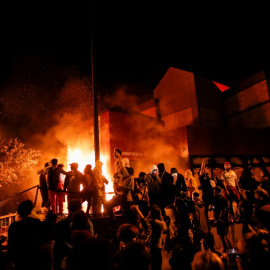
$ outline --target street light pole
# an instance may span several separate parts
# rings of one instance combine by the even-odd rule
[[[91,82],[93,98],[94,118],[93,116],[94,122],[94,143],[95,157],[95,161],[99,160],[100,159],[100,155],[99,136],[99,126],[98,111],[98,107],[97,92],[94,87],[94,57],[93,38],[93,5],[91,5],[91,14],[90,18],[91,22]]]

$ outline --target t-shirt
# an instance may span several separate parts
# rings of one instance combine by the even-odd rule
[[[221,179],[224,180],[226,185],[229,186],[235,187],[236,186],[235,181],[237,181],[237,177],[236,173],[232,170],[228,170],[230,171],[224,171],[221,176]]]

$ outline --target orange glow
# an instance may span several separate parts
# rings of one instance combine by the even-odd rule
[[[90,151],[87,149],[89,148],[82,145],[80,148],[74,148],[68,147],[67,152],[67,167],[70,168],[69,164],[74,163],[78,163],[78,170],[83,173],[84,173],[84,169],[87,164],[91,164],[92,165],[92,169],[94,169],[95,165],[95,153],[94,151]],[[100,156],[100,160],[103,164],[102,169],[102,173],[106,178],[109,182],[109,184],[105,185],[106,199],[110,200],[114,194],[113,193],[113,184],[111,180],[111,177],[108,172],[109,172],[108,167],[109,169],[109,157],[110,156],[101,154]],[[64,213],[67,213],[67,197],[64,203]],[[82,206],[83,206],[83,210],[86,211],[87,206],[87,202],[84,202]],[[82,191],[82,187],[81,185],[81,189]],[[103,209],[102,207],[102,211],[103,213]]]

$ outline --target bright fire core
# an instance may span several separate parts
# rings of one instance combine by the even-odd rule
[[[92,152],[88,151],[84,148],[78,149],[80,148],[72,149],[68,146],[67,161],[67,168],[69,169],[65,169],[69,172],[70,168],[69,164],[74,163],[78,163],[78,170],[83,173],[84,173],[84,169],[87,164],[91,164],[93,170],[95,166],[95,153],[93,150]],[[100,160],[103,164],[102,169],[102,173],[106,178],[109,182],[109,184],[105,186],[106,195],[106,199],[109,200],[112,198],[113,184],[111,180],[111,176],[109,174],[108,166],[109,159],[108,155],[104,155],[100,154]],[[64,204],[64,213],[68,213],[67,206],[67,196],[66,196]],[[83,202],[83,210],[86,211],[87,206],[87,202]],[[82,185],[81,188],[82,190]]]

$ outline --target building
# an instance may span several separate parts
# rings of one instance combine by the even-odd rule
[[[122,149],[124,153],[123,157],[128,157],[133,165],[147,172],[148,167],[151,162],[155,164],[163,162],[167,168],[176,167],[182,173],[189,167],[195,171],[200,167],[203,158],[210,157],[209,168],[218,175],[223,169],[223,164],[226,160],[231,162],[232,166],[241,173],[241,170],[248,159],[253,158],[255,163],[264,162],[265,166],[269,167],[270,147],[268,140],[270,133],[270,94],[268,74],[265,70],[258,73],[223,92],[218,87],[216,83],[208,79],[198,76],[193,73],[170,67],[153,92],[153,99],[139,105],[138,113],[129,113],[122,111],[110,111],[101,116],[108,120],[110,132],[110,152],[115,147]],[[141,163],[137,161],[145,160]]]

